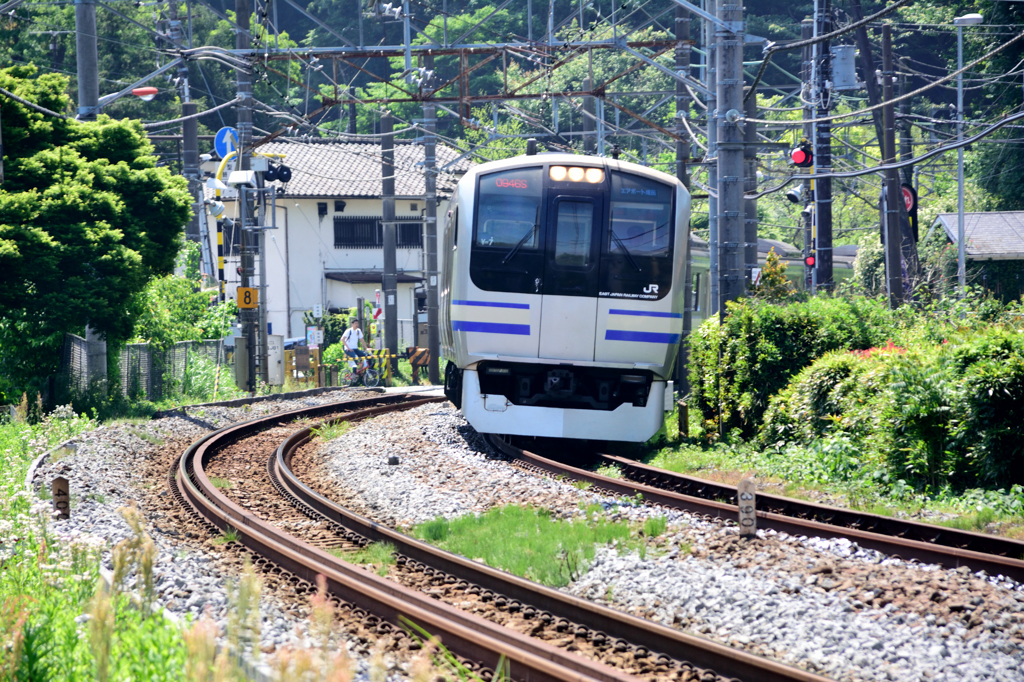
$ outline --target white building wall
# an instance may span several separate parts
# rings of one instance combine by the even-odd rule
[[[266,234],[266,258],[268,289],[266,293],[268,319],[273,333],[293,337],[304,335],[303,314],[318,302],[328,309],[354,307],[359,296],[373,302],[376,289],[381,289],[380,282],[352,284],[326,279],[325,272],[336,271],[380,270],[383,266],[383,251],[379,249],[334,249],[334,215],[379,217],[382,213],[382,201],[378,199],[344,199],[346,205],[343,213],[335,213],[335,199],[287,199],[277,201],[277,230],[268,230]],[[423,249],[399,249],[397,255],[398,271],[422,276]],[[398,288],[398,320],[412,320],[415,306],[412,283],[399,283]],[[424,204],[422,200],[396,199],[396,213],[399,218],[419,216]],[[402,340],[414,344],[411,326],[407,323],[400,330]],[[234,273],[235,264],[225,264],[227,280],[236,280]],[[327,202],[327,216],[318,216],[318,202]],[[447,200],[438,204],[438,215],[443,217],[447,209]],[[233,294],[233,287],[228,286],[228,296]],[[416,204],[418,209],[414,214],[411,204]]]

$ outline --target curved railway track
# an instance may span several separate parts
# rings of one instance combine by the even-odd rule
[[[438,638],[455,654],[475,664],[485,677],[503,660],[515,680],[638,680],[631,672],[601,663],[601,654],[630,653],[630,660],[642,662],[643,677],[700,680],[735,678],[747,681],[822,682],[825,678],[559,592],[436,548],[358,516],[318,494],[292,471],[292,458],[312,437],[312,426],[294,429],[274,447],[267,447],[267,431],[295,421],[333,416],[329,421],[355,420],[439,400],[400,396],[386,396],[281,413],[220,429],[197,441],[184,452],[171,473],[170,486],[180,501],[205,521],[222,530],[236,529],[240,543],[278,571],[285,571],[308,592],[320,573],[327,579],[328,591],[385,632],[398,632],[412,622]],[[503,626],[339,559],[326,551],[324,547],[364,544],[375,540],[395,545],[399,565],[426,573],[438,584],[454,585],[534,624],[532,632],[549,631],[581,646],[558,647],[546,640]],[[265,467],[271,485],[292,509],[330,528],[335,539],[325,539],[321,531],[314,540],[300,538],[265,518],[266,500],[247,508],[211,483],[209,470],[234,447],[261,459],[251,466]],[[245,440],[263,437],[260,447],[241,447]],[[570,652],[572,648],[588,649],[590,658]]]
[[[1002,575],[1024,583],[1024,542],[993,535],[978,533],[825,505],[769,494],[757,493],[758,526],[798,536],[807,535],[829,538],[846,538],[864,547],[907,560],[911,559],[952,568],[967,566],[973,571],[983,570],[992,575]],[[613,465],[622,470],[624,478],[616,479],[562,463],[523,449],[501,438],[488,436],[491,445],[528,468],[593,484],[616,495],[641,495],[649,502],[676,509],[729,519],[736,518],[736,487],[652,467],[621,457],[595,453],[594,460],[599,464]]]

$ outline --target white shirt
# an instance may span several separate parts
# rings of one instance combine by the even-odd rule
[[[357,350],[364,337],[363,333],[361,329],[349,328],[343,334],[342,339],[345,350]]]

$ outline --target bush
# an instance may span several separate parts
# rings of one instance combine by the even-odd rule
[[[898,324],[897,317],[880,301],[863,298],[848,299],[817,297],[806,301],[783,306],[746,299],[727,304],[728,314],[722,327],[714,316],[700,326],[690,338],[690,380],[693,404],[707,422],[726,431],[738,428],[745,437],[755,434],[768,404],[769,397],[785,388],[793,376],[816,359],[832,351],[848,349],[864,349],[884,344],[893,334]]]
[[[859,444],[864,464],[884,468],[890,482],[904,480],[916,488],[937,492],[947,487],[962,489],[978,485],[1006,485],[1024,483],[1024,444],[1019,437],[1019,426],[1024,416],[1024,334],[996,326],[963,332],[950,339],[905,350],[895,346],[860,353],[838,352],[821,357],[795,377],[789,386],[771,399],[759,437],[761,444],[780,450],[795,445],[810,447],[837,437],[851,438]]]

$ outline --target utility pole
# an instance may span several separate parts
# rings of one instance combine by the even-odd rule
[[[238,170],[249,171],[252,142],[252,86],[250,73],[243,69],[236,69],[236,93],[239,99],[237,107],[238,153]],[[238,187],[238,197],[241,219],[241,287],[251,287],[255,276],[253,227],[255,223],[253,205],[243,185]],[[258,311],[246,310],[241,315],[245,330],[248,371],[247,390],[255,394],[257,384],[256,373]],[[236,33],[236,49],[251,51],[250,18],[249,0],[235,0],[236,22],[238,26]],[[259,291],[259,299],[265,298],[265,291]]]
[[[855,35],[859,52],[862,72],[867,90],[869,106],[875,107],[882,101],[875,76],[875,64],[872,54],[871,44],[868,37],[866,24],[855,29]],[[879,144],[881,148],[884,135],[882,115],[879,109],[873,109],[871,113]],[[860,0],[850,0],[850,13],[852,21],[857,22],[864,18]]]
[[[802,186],[801,199],[801,219],[804,225],[804,232],[803,255],[805,259],[812,254],[814,241],[812,233],[813,227],[813,213],[806,208],[813,195],[814,179]],[[801,78],[804,88],[801,99],[805,102],[802,114],[805,122],[813,118],[813,111],[809,103],[811,99],[810,95],[812,74],[812,47],[808,45],[802,48],[802,63]],[[814,21],[810,18],[804,18],[801,23],[801,40],[810,40],[814,34]],[[804,264],[804,283],[806,291],[814,293],[814,267]],[[808,140],[813,139],[814,131],[813,124],[804,122],[802,136]]]
[[[96,22],[96,6],[94,0],[75,0],[75,13],[78,89],[79,104],[78,109],[78,120],[95,120],[98,113],[99,101],[97,33]]]
[[[723,315],[725,302],[741,298],[746,292],[742,244],[745,232],[744,225],[743,197],[744,137],[739,125],[743,109],[743,13],[741,4],[723,1],[717,6],[717,17],[731,29],[716,27],[716,49],[718,110],[714,120],[717,131],[717,163],[718,225],[720,252],[720,295],[719,315]]]
[[[438,312],[438,240],[437,217],[436,168],[436,107],[432,104],[425,104],[423,108],[424,114],[424,128],[425,212],[425,240],[427,307],[428,345],[430,359],[428,367],[428,377],[431,384],[437,386],[440,382],[439,362],[440,344]],[[429,63],[427,68],[432,68],[433,64]]]
[[[899,141],[900,161],[905,162],[911,159],[913,155],[912,149],[911,128],[909,117],[911,113],[911,98],[906,98],[899,103],[899,112],[902,119],[900,126]],[[903,56],[899,60],[899,96],[907,95],[910,91],[909,85],[907,59]],[[902,182],[912,185],[913,181],[914,169],[913,164],[901,168]]]
[[[708,314],[718,313],[720,304],[720,250],[717,183],[718,172],[717,163],[717,143],[718,135],[716,120],[718,107],[717,90],[716,37],[714,25],[709,21],[704,21],[705,67],[705,84],[709,94],[707,101],[707,119],[706,123],[708,146],[706,158],[708,173],[708,185],[711,189],[708,200],[709,222],[709,288],[710,302]],[[706,11],[711,14],[716,14],[716,7],[718,0],[706,0]]]
[[[677,359],[675,378],[677,394],[681,396],[689,393],[688,375],[686,370],[687,362],[687,340],[691,332],[694,303],[693,296],[692,256],[689,240],[685,247],[685,260],[683,285],[684,295],[684,304],[682,338]],[[690,144],[689,135],[683,119],[689,116],[690,101],[686,88],[680,80],[675,81],[675,101],[677,122],[676,131],[680,138],[676,143],[676,177],[689,189],[690,187],[689,169],[690,155]],[[691,55],[690,34],[691,14],[681,6],[675,8],[675,39],[680,42],[675,49],[675,67],[677,72],[689,74]],[[681,425],[680,432],[685,434],[686,425]],[[689,237],[689,225],[686,233]]]
[[[585,154],[592,155],[597,152],[596,125],[596,114],[595,97],[587,95],[583,99],[583,119],[584,141],[584,150]],[[583,80],[583,90],[587,92],[591,92],[593,84],[589,77]]]
[[[744,226],[744,276],[749,278],[749,284],[753,284],[753,270],[758,267],[758,224],[757,199],[744,199],[744,211],[745,215]],[[744,192],[756,193],[757,187],[757,153],[758,145],[756,124],[748,120],[744,125],[744,148],[743,152],[744,166]],[[755,91],[744,103],[744,116],[749,119],[757,118],[757,103]]]
[[[831,291],[834,285],[833,277],[832,228],[832,180],[828,176],[816,180],[815,187],[816,251],[817,286],[826,291]],[[831,90],[825,85],[832,80],[830,41],[824,41],[814,46],[816,71],[815,93],[817,118],[827,117],[831,106]],[[827,121],[815,124],[814,153],[815,172],[827,175],[831,173],[831,125]],[[831,32],[831,0],[819,0],[816,4],[817,14],[815,18],[817,35],[821,36]]]
[[[189,118],[182,122],[183,150],[183,175],[188,181],[188,189],[193,202],[202,200],[199,167],[198,130],[198,118]],[[192,241],[200,241],[198,214],[201,204],[195,208],[186,228],[186,238]],[[182,116],[192,116],[197,113],[197,104],[192,102],[182,102]]]
[[[886,181],[885,200],[885,245],[888,287],[891,307],[895,308],[902,304],[904,297],[902,271],[901,237],[900,232],[898,202],[902,202],[900,191],[898,170],[889,170],[885,172]],[[883,58],[882,78],[883,82],[883,123],[884,129],[883,164],[894,164],[896,159],[896,142],[893,97],[893,63],[890,24],[883,24],[882,44]]]
[[[385,299],[385,341],[393,372],[397,370],[398,332],[397,305],[397,238],[395,216],[395,184],[393,120],[390,111],[384,111],[381,118],[382,172],[382,199],[383,247],[384,255],[382,286]]]

